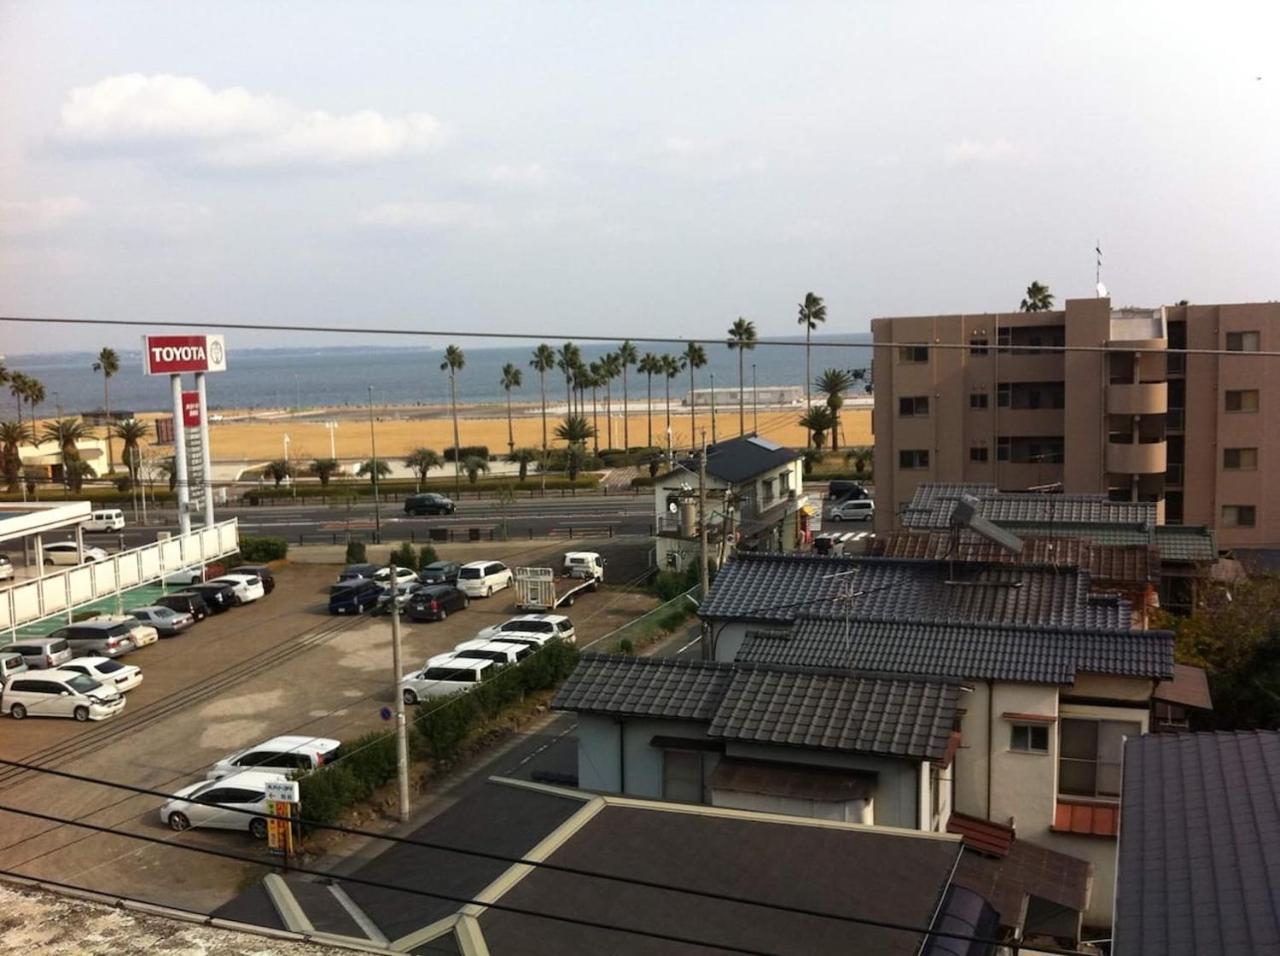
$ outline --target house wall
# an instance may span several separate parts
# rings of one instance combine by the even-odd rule
[[[767,630],[769,626],[760,624],[751,624],[733,621],[722,625],[718,622],[713,623],[712,627],[715,634],[714,659],[718,661],[733,662],[745,639],[747,631]]]
[[[663,795],[663,751],[649,744],[654,735],[671,736],[706,740],[706,724],[697,722],[639,718],[620,721],[612,717],[580,714],[578,718],[578,774],[579,788],[661,799]],[[717,753],[705,753],[703,763],[704,779],[710,775],[719,759]]]
[[[839,802],[820,802],[812,800],[755,793],[747,793],[725,790],[712,790],[711,801],[712,806],[751,811],[870,825],[874,822],[873,800],[855,800]]]

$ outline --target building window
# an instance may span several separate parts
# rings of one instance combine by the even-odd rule
[[[767,507],[774,501],[774,478],[766,479],[761,482],[762,488],[762,506]]]
[[[924,345],[909,345],[899,347],[899,354],[900,362],[905,363],[924,363],[928,362],[928,347]]]
[[[1011,343],[1011,332],[1009,328],[997,329],[997,341],[998,351],[1004,353],[1009,351],[1009,346]]]
[[[1226,332],[1226,347],[1227,351],[1257,352],[1260,348],[1260,336],[1258,331],[1245,331],[1241,332]]]
[[[1011,383],[1006,382],[998,383],[997,390],[997,405],[1000,407],[1007,407],[1010,405],[1011,393]]]
[[[1119,797],[1122,740],[1126,736],[1141,735],[1141,724],[1137,722],[1073,718],[1064,718],[1061,722],[1059,746],[1059,792],[1063,794],[1092,797]]]
[[[1010,460],[1011,442],[1010,437],[1001,435],[998,439],[997,450],[997,461],[1006,461]]]
[[[1259,393],[1257,389],[1251,390],[1226,390],[1225,395],[1225,411],[1230,412],[1257,412],[1259,407]]]
[[[779,474],[778,480],[779,482],[779,492],[780,496],[788,496],[791,490],[790,483],[791,475],[790,471],[784,471]]]
[[[899,453],[899,465],[900,469],[908,470],[917,469],[927,469],[929,466],[929,450],[901,450]]]
[[[1021,752],[1040,753],[1048,753],[1049,747],[1049,727],[1045,725],[1014,724],[1011,729],[1010,750]]]
[[[1225,448],[1223,454],[1223,469],[1228,470],[1244,470],[1253,471],[1257,469],[1257,449],[1252,447],[1243,448]]]
[[[985,337],[981,338],[971,338],[969,342],[971,356],[984,356],[988,354],[988,350],[989,340]]]
[[[923,417],[929,415],[929,398],[925,396],[910,396],[899,398],[899,414],[903,417]]]
[[[1254,527],[1256,523],[1256,506],[1250,505],[1223,505],[1222,510],[1222,527]]]
[[[978,463],[986,463],[989,459],[989,451],[987,447],[974,446],[969,449],[969,458],[971,462]]]
[[[988,409],[989,397],[986,392],[975,392],[970,394],[969,399],[969,404],[972,409]]]

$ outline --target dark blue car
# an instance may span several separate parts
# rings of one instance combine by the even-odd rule
[[[329,613],[333,615],[357,615],[376,606],[382,590],[375,581],[367,579],[356,579],[331,586],[329,594]]]

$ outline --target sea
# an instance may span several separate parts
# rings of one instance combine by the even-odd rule
[[[233,333],[227,335],[228,370],[208,376],[208,396],[210,408],[307,408],[367,404],[370,384],[377,405],[437,405],[449,402],[448,374],[440,369],[444,347],[386,347],[254,348],[236,349]],[[33,376],[44,384],[47,402],[36,409],[39,416],[72,415],[102,408],[102,376],[91,370],[97,351],[14,354],[3,359],[7,369]],[[506,396],[500,384],[504,365],[513,362],[523,372],[523,387],[512,391],[513,402],[539,401],[538,375],[529,365],[533,346],[474,347],[462,342],[466,365],[457,376],[458,401],[467,404],[502,403]],[[122,368],[110,381],[111,405],[115,411],[154,411],[170,407],[168,376],[145,376],[141,350],[118,350]],[[803,386],[805,374],[805,349],[794,346],[793,339],[763,339],[744,356],[745,384],[751,386],[753,363],[758,386]],[[825,368],[870,369],[870,334],[814,336],[810,361],[815,379]],[[738,356],[721,343],[705,343],[709,364],[696,372],[696,387],[730,388],[738,385]],[[564,380],[559,371],[547,372],[548,400],[564,399]],[[592,342],[580,345],[584,360],[590,363],[617,346]],[[633,367],[628,373],[632,400],[645,396],[646,378]],[[671,381],[672,400],[686,396],[690,380],[686,371]],[[0,392],[0,418],[12,418],[17,406],[7,392]],[[641,356],[645,351],[678,353],[682,347],[672,342],[666,348],[638,345]],[[653,377],[655,402],[663,395],[663,378]],[[621,380],[614,384],[615,400],[621,397]],[[189,375],[185,386],[195,387]]]

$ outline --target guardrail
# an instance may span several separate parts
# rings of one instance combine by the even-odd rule
[[[160,581],[166,575],[187,567],[200,566],[238,551],[238,519],[231,519],[149,544],[112,554],[105,560],[47,572],[39,577],[18,583],[0,593],[0,631],[14,632],[19,627],[65,611],[69,618],[77,608],[116,594],[127,589]]]
[[[535,531],[532,527],[520,532],[510,531],[504,536],[500,527],[470,528],[431,528],[424,531],[409,530],[407,537],[401,532],[386,529],[380,535],[369,529],[358,529],[315,532],[301,532],[290,536],[278,535],[300,546],[311,544],[339,545],[352,541],[373,544],[407,541],[411,544],[463,543],[468,542],[514,540],[532,540],[543,537],[576,539],[597,538],[611,538],[625,535],[616,526],[596,527],[581,527],[567,526],[549,528],[544,531]],[[652,537],[650,524],[643,532],[632,532],[633,536]]]

